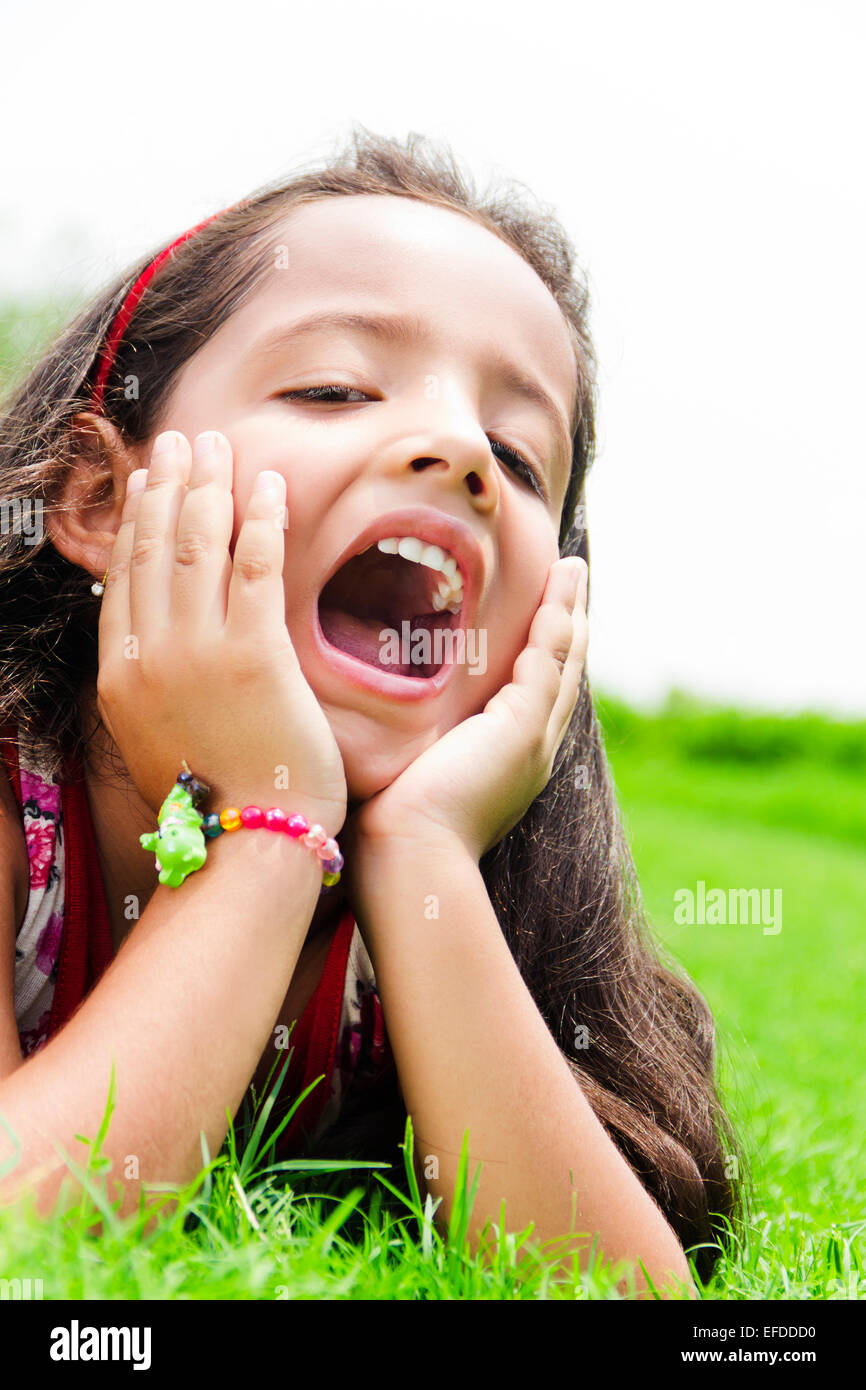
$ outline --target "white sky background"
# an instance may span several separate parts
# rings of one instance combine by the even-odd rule
[[[600,374],[600,451],[587,487],[592,579],[589,669],[594,683],[651,704],[672,685],[748,705],[866,715],[863,601],[866,511],[863,405],[866,217],[866,9],[857,3],[750,0],[710,4],[540,0],[521,4],[444,0],[418,5],[330,0],[322,6],[205,0],[139,5],[0,2],[0,293],[95,290],[134,258],[264,183],[329,152],[354,121],[401,140],[411,130],[447,141],[483,187],[490,173],[518,180],[558,213],[590,273]]]

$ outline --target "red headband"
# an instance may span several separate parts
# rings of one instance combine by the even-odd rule
[[[171,255],[175,248],[184,242],[222,213],[217,212],[182,234],[156,256],[141,273],[127,294],[114,319],[100,354],[99,363],[91,398],[93,412],[102,414],[105,387],[118,347],[145,289],[164,261]]]

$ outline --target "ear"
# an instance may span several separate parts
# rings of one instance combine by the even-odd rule
[[[68,560],[100,580],[107,569],[123,510],[127,480],[131,472],[146,465],[141,447],[128,445],[116,427],[103,416],[84,411],[71,420],[66,475],[45,523],[54,548]]]

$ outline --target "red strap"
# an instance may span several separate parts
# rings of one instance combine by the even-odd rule
[[[336,1063],[346,972],[355,923],[351,909],[347,907],[334,934],[321,980],[291,1036],[291,1042],[295,1049],[280,1095],[293,1100],[317,1077],[324,1076],[299,1108],[290,1124],[280,1137],[276,1150],[276,1158],[290,1157],[304,1139],[313,1133],[328,1102],[333,1071]]]
[[[21,795],[17,743],[17,734],[14,725],[0,726],[0,737],[3,741],[0,745],[16,798],[20,809],[22,800]],[[10,743],[6,739],[15,740]]]
[[[161,266],[174,250],[224,212],[231,209],[224,209],[211,215],[195,226],[180,235],[154,257],[140,274],[128,292],[115,316],[100,354],[91,399],[93,411],[98,414],[102,413],[106,383],[121,339],[147,286]]]
[[[61,784],[61,794],[65,843],[64,920],[58,971],[49,1025],[49,1038],[54,1035],[73,1014],[86,995],[99,980],[115,955],[101,874],[87,798],[86,783],[82,779]]]

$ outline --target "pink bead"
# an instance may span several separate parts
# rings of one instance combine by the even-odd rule
[[[285,831],[287,823],[287,815],[283,810],[277,807],[271,807],[265,812],[264,819],[266,827],[275,831]]]
[[[328,838],[327,833],[322,826],[318,824],[314,824],[309,828],[309,832],[303,837],[303,843],[310,848],[316,850],[325,843]]]
[[[264,813],[260,807],[251,805],[243,808],[241,812],[241,822],[247,828],[258,828],[262,826],[264,819]]]
[[[298,838],[308,831],[309,827],[308,821],[303,816],[295,814],[288,818],[286,825],[286,831],[292,838]]]
[[[317,849],[317,855],[320,860],[325,861],[332,859],[338,852],[339,848],[336,840],[332,838],[328,838]]]

